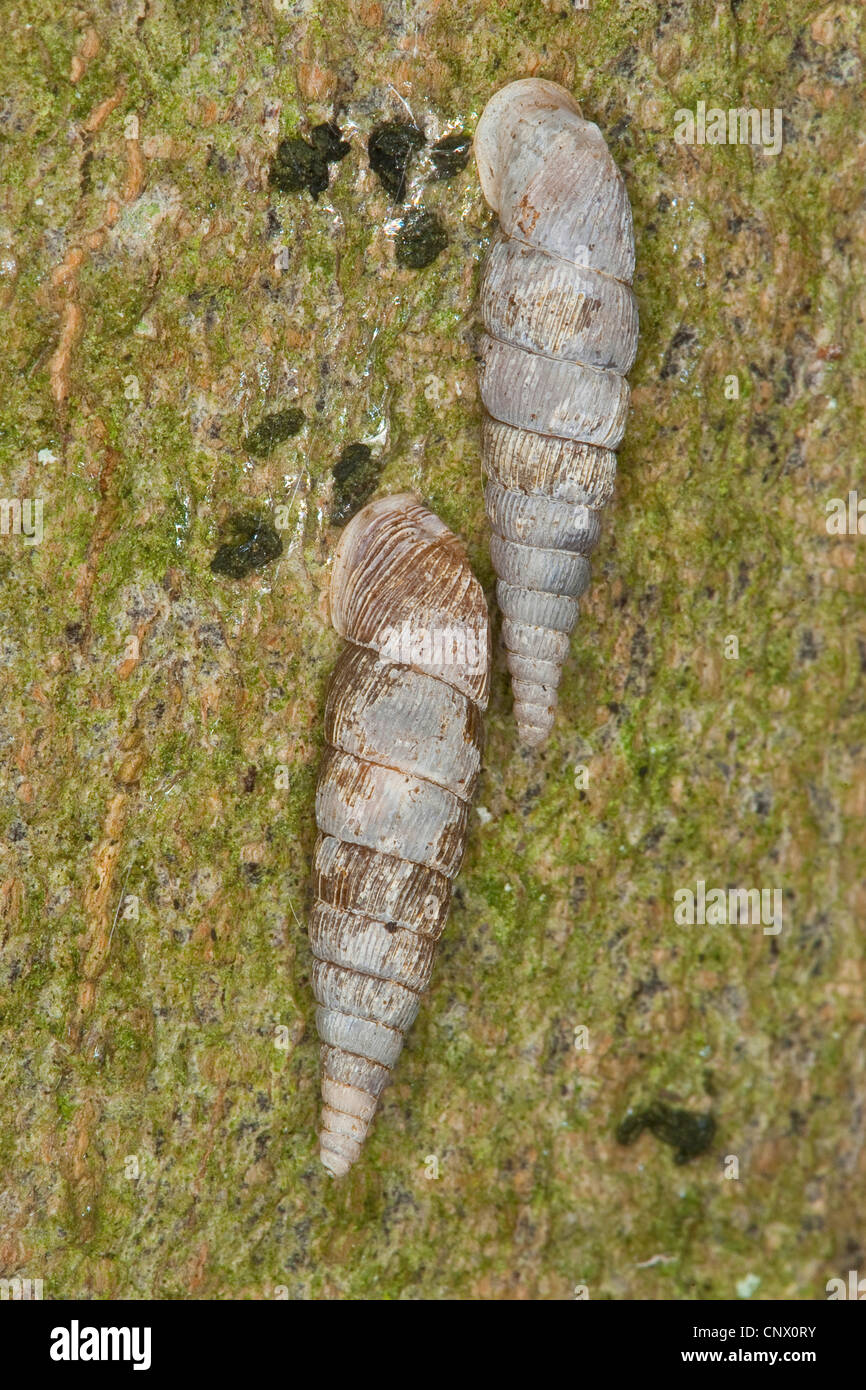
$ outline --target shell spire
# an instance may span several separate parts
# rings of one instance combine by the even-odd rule
[[[616,469],[615,451],[623,436],[630,394],[625,378],[635,359],[638,334],[637,305],[630,286],[635,266],[631,211],[623,180],[596,125],[583,120],[571,95],[554,83],[530,78],[505,86],[486,105],[475,134],[475,157],[484,197],[499,217],[499,230],[486,260],[481,282],[481,313],[485,326],[479,384],[486,413],[482,434],[486,507],[492,531],[491,550],[519,735],[526,744],[541,745],[552,727],[563,663],[578,615],[579,600],[591,581],[589,558],[600,533],[600,511],[612,495]]]
[[[330,681],[325,707],[325,753],[316,793],[317,841],[314,854],[314,903],[310,923],[318,1033],[322,1041],[322,1113],[319,1155],[334,1176],[344,1176],[356,1158],[431,976],[437,942],[445,926],[453,882],[463,857],[470,807],[480,769],[483,713],[489,694],[490,642],[485,597],[454,534],[412,496],[399,494],[373,502],[351,519],[335,554],[330,597],[332,622],[346,643]]]

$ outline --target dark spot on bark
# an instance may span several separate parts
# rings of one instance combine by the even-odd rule
[[[412,209],[404,219],[396,239],[396,259],[401,266],[414,269],[421,269],[432,263],[448,243],[447,233],[436,215],[424,209]]]
[[[608,141],[611,146],[620,141],[628,133],[632,123],[630,117],[624,116],[608,131]]]
[[[700,1115],[681,1109],[675,1109],[661,1101],[655,1101],[648,1107],[625,1117],[616,1130],[616,1141],[624,1145],[630,1145],[647,1129],[658,1139],[674,1148],[674,1162],[680,1165],[705,1152],[710,1146],[715,1135],[716,1123],[712,1113]]]
[[[211,571],[215,574],[231,578],[243,578],[256,569],[262,568],[282,553],[282,542],[276,530],[259,516],[254,514],[237,514],[230,518],[228,525],[229,539],[219,547],[211,562]]]
[[[306,188],[315,202],[321,193],[327,190],[329,183],[329,171],[327,163],[320,152],[298,136],[280,142],[269,175],[269,185],[284,193],[299,192]]]
[[[652,998],[657,994],[666,990],[667,986],[658,974],[654,966],[651,973],[647,978],[638,981],[629,1002],[633,1003],[643,997]]]
[[[413,156],[424,145],[424,135],[417,127],[408,122],[390,121],[381,124],[374,129],[368,140],[368,151],[370,166],[386,190],[397,200],[402,200],[405,192],[407,174]]]
[[[206,163],[206,167],[210,169],[215,168],[223,175],[228,174],[230,166],[228,158],[223,154],[218,154],[214,146],[210,146]]]
[[[466,168],[471,153],[472,137],[463,130],[445,137],[434,144],[430,152],[434,168],[434,178],[438,180],[454,177]]]
[[[242,781],[243,791],[246,793],[252,793],[255,787],[257,775],[257,768],[251,765],[244,773]]]
[[[674,335],[665,354],[660,373],[660,378],[664,380],[681,375],[685,368],[691,355],[691,350],[697,341],[697,335],[693,330],[685,326],[681,326]]]
[[[546,1040],[545,1053],[542,1065],[543,1073],[550,1075],[556,1072],[561,1065],[563,1057],[567,1055],[574,1046],[574,1035],[572,1023],[567,1019],[556,1019]]]
[[[640,844],[641,851],[648,852],[654,849],[664,837],[666,829],[662,826],[653,827],[653,828],[645,834]]]
[[[583,875],[576,875],[572,884],[569,896],[570,905],[574,910],[578,910],[586,898],[586,892],[585,879]]]
[[[264,457],[271,453],[276,446],[299,432],[306,420],[302,411],[294,406],[262,417],[258,424],[247,436],[244,442],[248,451],[258,456]]]
[[[269,184],[280,192],[286,193],[299,192],[307,188],[315,202],[319,195],[327,190],[329,183],[329,164],[341,160],[349,151],[350,145],[342,139],[342,133],[333,122],[314,127],[309,141],[298,135],[285,138],[279,143],[269,174]]]
[[[624,49],[615,62],[615,70],[627,77],[633,76],[636,70],[638,59],[638,48],[633,44]]]
[[[344,448],[333,470],[334,498],[331,519],[332,525],[343,525],[370,497],[376,486],[385,462],[380,459],[374,459],[370,447],[357,441]]]
[[[339,162],[349,154],[351,146],[349,142],[345,140],[339,126],[334,122],[326,122],[313,127],[310,134],[310,144],[317,150],[328,163]]]

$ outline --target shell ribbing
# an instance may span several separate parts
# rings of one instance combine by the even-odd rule
[[[578,599],[589,585],[589,558],[600,533],[599,512],[613,492],[615,453],[624,433],[629,395],[625,376],[635,361],[638,331],[637,305],[630,286],[635,261],[631,213],[624,184],[597,127],[583,120],[570,95],[554,84],[533,79],[511,84],[495,95],[482,114],[475,137],[476,159],[485,197],[499,215],[500,232],[490,249],[482,276],[481,309],[486,335],[482,343],[480,389],[487,415],[482,440],[491,548],[519,735],[527,745],[543,744],[552,727],[567,640],[578,618]]]
[[[382,498],[359,513],[345,530],[335,558],[331,597],[332,619],[347,643],[331,678],[325,709],[326,749],[315,798],[319,834],[314,853],[314,903],[309,926],[318,1032],[323,1043],[320,1159],[333,1176],[343,1176],[358,1157],[381,1094],[427,988],[465,843],[469,807],[479,774],[483,711],[489,686],[489,637],[485,599],[454,536],[412,497]]]

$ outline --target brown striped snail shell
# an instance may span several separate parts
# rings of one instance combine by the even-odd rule
[[[486,414],[482,435],[486,507],[492,530],[491,551],[519,734],[525,744],[542,744],[552,727],[563,662],[590,577],[589,556],[600,534],[599,513],[614,491],[615,451],[624,433],[629,394],[625,376],[635,361],[638,333],[637,305],[630,287],[635,265],[631,211],[623,180],[596,125],[583,120],[572,97],[556,84],[531,78],[505,86],[487,104],[475,132],[475,156],[484,197],[499,216],[499,230],[484,265],[480,306],[485,327],[479,385]]]
[[[489,694],[490,642],[485,597],[454,534],[413,497],[401,494],[377,500],[360,511],[347,526],[336,551],[330,593],[332,623],[346,642],[329,684],[325,713],[325,752],[316,794],[317,841],[314,856],[314,903],[310,924],[318,1030],[322,1043],[321,1161],[335,1176],[344,1175],[356,1158],[430,978],[438,939],[444,929],[453,883],[463,856],[471,802],[480,769],[483,714]]]

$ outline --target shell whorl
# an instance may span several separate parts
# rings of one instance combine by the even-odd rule
[[[334,1176],[344,1175],[356,1158],[431,975],[437,943],[446,922],[453,880],[462,860],[470,805],[480,769],[483,712],[489,693],[490,643],[485,599],[457,540],[444,524],[409,495],[374,501],[355,516],[343,534],[335,556],[330,595],[332,623],[347,642],[330,680],[325,709],[325,754],[317,786],[316,815],[319,832],[314,854],[314,903],[310,923],[318,1030],[322,1043],[323,1102],[319,1155]]]
[[[589,558],[600,533],[599,512],[612,494],[616,467],[614,451],[623,438],[630,394],[625,376],[635,361],[638,332],[637,304],[630,287],[635,264],[631,211],[624,184],[597,126],[583,120],[572,97],[556,84],[530,78],[510,84],[494,95],[482,114],[475,136],[475,157],[483,193],[499,218],[499,231],[486,258],[481,287],[481,310],[485,333],[481,351],[480,390],[486,413],[482,434],[486,507],[492,530],[491,550],[519,735],[526,744],[542,744],[552,727],[562,667],[590,574]]]

